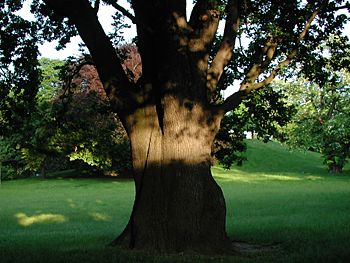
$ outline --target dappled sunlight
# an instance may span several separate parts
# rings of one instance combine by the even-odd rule
[[[246,176],[233,175],[215,174],[214,176],[215,178],[220,180],[221,181],[237,181],[241,182],[250,183],[255,180],[251,180],[253,179],[257,179],[254,177],[255,178],[250,178]]]
[[[39,214],[31,216],[29,216],[24,213],[18,213],[14,215],[17,220],[18,224],[25,227],[30,226],[34,224],[47,223],[63,223],[69,220],[64,216],[60,214],[53,214],[49,213],[45,214]]]
[[[94,221],[98,221],[107,222],[112,220],[112,217],[107,214],[103,213],[93,212],[95,213],[90,213],[90,215]]]
[[[77,207],[76,203],[73,203],[75,202],[71,199],[67,199],[67,200],[69,207],[74,208],[76,208]]]
[[[300,181],[309,180],[313,181],[318,180],[323,180],[324,178],[320,176],[309,175],[287,174],[276,174],[254,173],[248,173],[233,169],[228,171],[220,167],[212,167],[212,171],[215,178],[221,181],[235,181],[248,183],[252,183],[266,181]]]
[[[288,181],[298,181],[303,180],[303,178],[294,176],[282,175],[274,175],[264,174],[257,176],[262,178],[262,180],[271,180]]]
[[[305,179],[310,180],[323,180],[324,178],[320,176],[305,176]]]

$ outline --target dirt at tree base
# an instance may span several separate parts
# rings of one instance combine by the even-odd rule
[[[234,252],[239,254],[243,256],[253,256],[257,254],[266,253],[273,253],[278,252],[282,250],[281,246],[279,243],[265,244],[254,244],[243,241],[233,241],[232,243]]]

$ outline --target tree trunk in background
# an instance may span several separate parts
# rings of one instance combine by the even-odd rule
[[[46,162],[47,162],[45,157],[41,165],[41,174],[42,178],[46,178]]]
[[[329,167],[329,172],[335,174],[337,174],[342,173],[342,169],[343,167],[335,163],[330,166]]]

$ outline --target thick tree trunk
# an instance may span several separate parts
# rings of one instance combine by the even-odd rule
[[[136,197],[130,221],[124,232],[116,239],[115,243],[132,248],[165,251],[180,251],[195,250],[209,253],[226,251],[230,248],[230,243],[225,231],[225,223],[226,211],[223,193],[211,175],[211,145],[218,127],[218,122],[207,112],[195,105],[187,108],[172,104],[174,100],[169,100],[164,116],[163,127],[159,124],[156,106],[149,106],[138,110],[127,120],[131,127],[129,134],[131,140],[136,189]]]

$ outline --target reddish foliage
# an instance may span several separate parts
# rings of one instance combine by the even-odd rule
[[[91,91],[95,91],[100,95],[102,99],[106,99],[105,91],[99,77],[95,66],[87,64],[82,67],[77,75],[73,78],[72,83],[75,88],[75,92],[79,92],[88,93]],[[122,46],[117,50],[118,54],[121,59],[123,68],[128,77],[130,81],[136,83],[142,74],[142,69],[141,58],[136,46],[131,44],[127,44]]]
[[[141,76],[142,74],[142,66],[141,59],[140,55],[136,46],[131,44],[127,44],[122,46],[118,49],[119,56],[120,56],[122,60],[122,64],[123,68],[127,75],[130,81],[133,81],[135,84]]]
[[[89,93],[90,91],[94,91],[101,96],[101,98],[105,99],[105,92],[102,84],[99,77],[96,69],[95,66],[91,65],[84,65],[80,70],[78,75],[77,75],[73,78],[72,82],[75,87],[79,87],[79,90],[76,90],[76,92]]]

